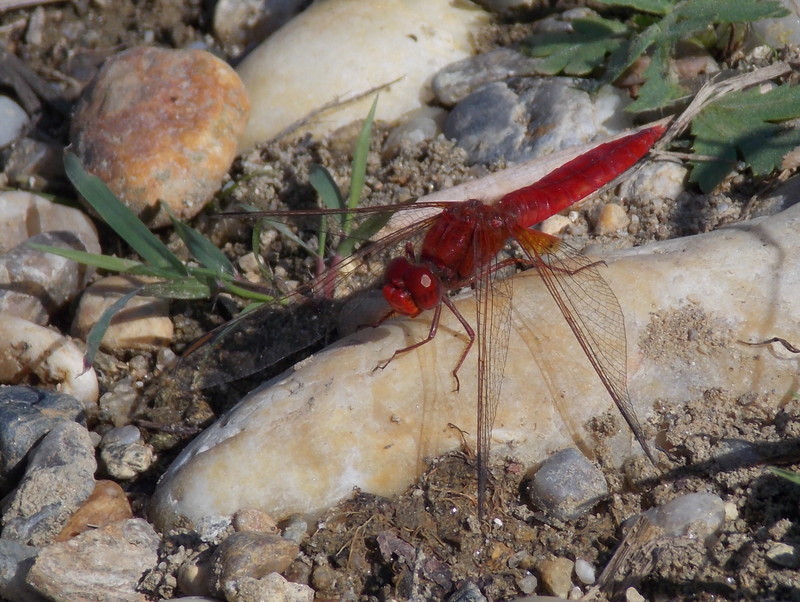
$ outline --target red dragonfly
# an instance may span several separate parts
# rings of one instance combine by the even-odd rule
[[[483,515],[488,474],[487,466],[493,422],[500,395],[510,327],[511,298],[508,282],[493,276],[500,269],[513,263],[536,268],[583,350],[652,464],[656,462],[644,436],[628,395],[626,370],[627,353],[623,314],[616,297],[597,269],[603,262],[594,262],[555,237],[530,228],[608,184],[637,163],[666,131],[666,125],[656,125],[602,145],[564,164],[533,184],[507,194],[491,206],[475,199],[459,202],[437,202],[364,209],[363,212],[392,212],[411,208],[430,207],[440,209],[440,213],[399,230],[362,249],[347,260],[357,262],[377,248],[411,240],[415,233],[425,233],[418,252],[409,241],[404,256],[393,259],[386,268],[382,292],[391,309],[390,315],[397,314],[414,317],[427,310],[434,312],[428,337],[397,351],[378,367],[386,367],[394,357],[424,345],[435,337],[443,305],[455,314],[469,338],[452,372],[458,389],[458,371],[477,340],[478,375],[477,461],[478,465],[478,515]],[[300,346],[255,349],[251,336],[240,336],[240,344],[255,369],[283,358]],[[471,285],[478,303],[475,329],[450,300],[448,293]],[[322,320],[316,304],[301,304],[303,326],[312,339],[324,336]],[[498,260],[497,255],[509,240],[516,240],[524,253],[523,260]],[[314,279],[307,290],[330,288],[331,272]],[[231,379],[204,372],[204,386]],[[226,324],[220,331],[230,339],[239,336],[239,329]],[[244,319],[254,321],[263,319],[245,314]],[[196,344],[185,359],[199,349]],[[285,322],[287,314],[280,314],[279,321]]]

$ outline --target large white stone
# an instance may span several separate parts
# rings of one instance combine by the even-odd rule
[[[385,496],[404,490],[423,467],[423,459],[460,447],[460,433],[447,426],[450,422],[469,432],[468,442],[474,445],[476,390],[476,353],[471,353],[460,372],[461,390],[455,393],[451,371],[466,339],[462,329],[446,310],[436,340],[396,359],[385,370],[374,370],[378,362],[427,333],[429,318],[395,320],[379,328],[359,331],[258,389],[188,446],[162,479],[153,500],[153,517],[163,529],[182,516],[196,523],[203,517],[228,517],[241,508],[261,508],[276,517],[292,513],[317,513],[353,492],[353,487]],[[771,394],[771,400],[788,396],[796,387],[797,359],[778,346],[752,347],[740,343],[781,336],[797,344],[800,337],[800,205],[777,216],[741,224],[704,235],[659,243],[602,257],[609,266],[600,268],[622,305],[627,328],[629,387],[639,417],[646,421],[655,403],[678,404],[703,397],[703,391],[719,387],[730,395]],[[612,409],[612,402],[534,270],[514,278],[514,313],[505,380],[493,432],[493,452],[532,463],[561,448],[577,444],[590,454],[596,441],[586,428],[587,420]],[[620,418],[620,432],[611,444],[623,454],[640,453]],[[475,319],[473,299],[463,299],[458,306],[470,320]]]
[[[250,122],[240,143],[240,151],[270,139],[286,128],[333,101],[344,100],[379,86],[399,80],[381,92],[376,118],[393,121],[432,98],[430,82],[434,74],[444,66],[473,54],[472,36],[487,18],[486,12],[471,3],[445,0],[324,0],[314,4],[275,33],[248,55],[237,70],[247,90],[252,103]],[[325,112],[297,131],[309,131],[322,135],[366,116],[373,100],[371,96]]]

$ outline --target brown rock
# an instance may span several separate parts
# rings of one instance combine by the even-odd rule
[[[229,66],[209,53],[199,50],[168,50],[136,46],[109,59],[80,99],[73,117],[70,137],[77,155],[82,159],[87,170],[100,178],[151,227],[161,227],[170,223],[169,217],[159,203],[165,203],[180,219],[188,219],[198,212],[218,188],[235,155],[238,140],[246,125],[249,113],[249,101],[241,81]]]
[[[239,581],[245,577],[260,579],[273,572],[283,573],[299,553],[298,545],[282,538],[278,535],[247,532],[238,532],[228,537],[217,547],[212,558],[212,574],[209,585],[212,592],[218,594],[237,591]]]
[[[232,520],[232,525],[237,532],[250,532],[278,534],[278,525],[272,516],[267,513],[257,509],[251,508],[246,508],[236,512]]]
[[[98,528],[117,521],[132,518],[132,511],[125,493],[117,483],[107,480],[99,480],[96,484],[94,490],[90,496],[69,519],[61,532],[53,541],[60,542],[65,541],[79,534],[92,528]]]
[[[159,537],[150,525],[142,519],[130,519],[110,524],[100,529],[86,531],[67,541],[53,544],[43,549],[37,557],[25,580],[40,593],[55,601],[79,600],[144,602],[146,597],[135,590],[144,572],[156,566]]]

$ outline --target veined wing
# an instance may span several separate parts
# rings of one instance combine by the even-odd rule
[[[499,403],[507,356],[511,322],[511,296],[512,286],[509,279],[497,276],[498,260],[496,256],[489,266],[484,266],[476,276],[474,287],[477,307],[476,316],[477,362],[478,366],[477,433],[478,493],[478,516],[480,520],[486,508],[486,493],[489,473],[488,466],[490,457],[491,439],[497,408]],[[475,248],[477,258],[481,245],[480,241],[476,241]]]
[[[332,338],[338,310],[342,304],[324,293],[331,290],[344,290],[348,296],[355,292],[347,283],[359,277],[372,284],[381,277],[388,259],[382,257],[406,241],[411,241],[427,229],[434,217],[412,223],[372,243],[368,243],[315,278],[299,286],[296,291],[260,308],[245,313],[208,333],[189,347],[182,357],[175,371],[175,377],[182,385],[194,388],[205,388],[246,377],[280,361],[292,354]],[[291,217],[298,213],[247,213],[231,214],[237,217]],[[299,212],[307,216],[317,217],[322,214],[342,215],[338,210]],[[379,212],[378,208],[357,212],[369,216]],[[392,211],[409,206],[399,205],[379,209]],[[381,256],[379,260],[370,259],[372,255]]]
[[[615,295],[598,270],[599,262],[594,262],[556,237],[534,230],[519,228],[513,233],[527,254],[530,265],[537,268],[545,285],[553,298],[593,367],[650,461],[656,466],[655,457],[643,435],[643,430],[633,408],[627,386],[627,345],[623,312]]]

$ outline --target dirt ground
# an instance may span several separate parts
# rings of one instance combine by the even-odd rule
[[[798,400],[730,399],[724,391],[710,391],[679,410],[666,409],[646,427],[666,434],[659,445],[672,451],[673,469],[656,479],[646,465],[633,463],[620,472],[607,457],[597,458],[612,491],[610,497],[574,523],[562,523],[540,515],[520,501],[526,467],[507,461],[494,467],[489,501],[496,519],[488,528],[475,522],[474,460],[470,450],[431,460],[428,472],[402,496],[388,501],[360,492],[325,516],[325,529],[312,530],[286,577],[313,585],[319,599],[375,600],[394,599],[441,599],[468,581],[475,584],[491,599],[508,599],[524,595],[526,580],[542,560],[556,557],[588,560],[600,571],[609,562],[623,535],[619,524],[640,510],[669,501],[683,492],[714,492],[726,502],[730,513],[724,529],[710,546],[691,540],[650,540],[608,579],[608,587],[594,597],[602,600],[632,584],[646,600],[800,600],[800,563],[787,567],[767,559],[777,541],[800,547],[800,488],[767,472],[768,463],[798,468]],[[0,43],[43,80],[56,84],[66,102],[71,102],[105,58],[129,46],[146,43],[176,48],[200,41],[226,56],[210,34],[210,13],[206,4],[195,0],[101,1],[76,0],[70,3],[45,4],[0,13]],[[104,390],[131,373],[154,385],[145,388],[137,421],[161,455],[157,470],[124,485],[142,514],[158,476],[187,441],[261,379],[223,385],[212,400],[199,395],[158,395],[166,376],[158,375],[155,356],[134,354],[119,358],[103,355],[98,359]],[[653,207],[632,205],[626,208],[638,224],[625,238],[592,236],[592,218],[604,200],[587,202],[563,237],[579,249],[589,243],[616,248],[707,231],[747,217],[755,210],[752,193],[769,189],[773,183],[736,176],[719,194],[684,196],[680,202]],[[221,196],[208,211],[220,211],[241,199],[273,209],[308,207],[316,201],[307,181],[309,163],[323,163],[341,183],[349,180],[351,139],[327,142],[271,143],[234,164],[229,177],[240,184],[232,195]],[[388,130],[377,126],[368,171],[368,203],[398,202],[472,178],[480,171],[464,165],[464,154],[444,139],[385,158],[377,151]],[[239,308],[227,302],[173,303],[177,354],[197,336],[230,318]],[[311,276],[314,263],[292,241],[272,241],[267,259],[285,287]],[[203,214],[194,223],[234,258],[251,251],[250,226],[215,220]],[[187,553],[187,534],[173,534],[164,539],[164,570],[147,580],[153,597],[176,596],[174,571]],[[45,104],[32,137],[59,145],[66,144],[68,117]],[[35,180],[39,190],[74,198],[62,173]],[[526,26],[511,22],[486,32],[486,43],[517,38]],[[123,248],[110,232],[103,231],[103,246],[108,253]],[[748,453],[729,459],[731,441],[746,446]],[[301,356],[293,355],[271,370],[276,373]],[[173,250],[181,247],[174,235],[163,233]],[[94,427],[100,434],[110,427],[97,420]],[[605,417],[598,417],[596,430],[605,429]],[[721,411],[708,411],[710,398]]]

